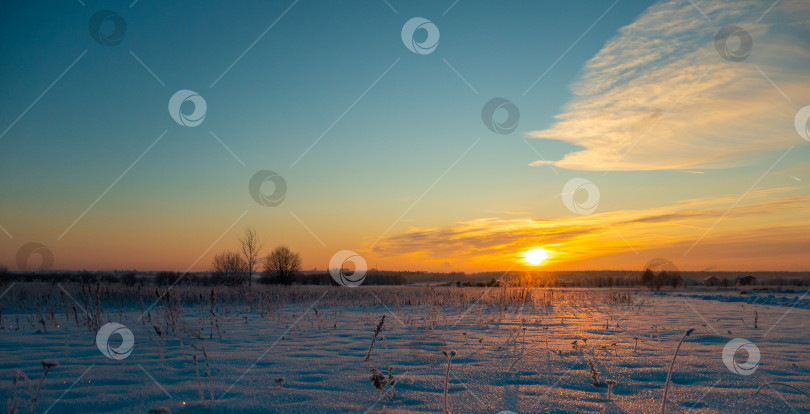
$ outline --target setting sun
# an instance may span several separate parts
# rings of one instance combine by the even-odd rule
[[[549,256],[549,252],[543,248],[535,248],[524,253],[525,259],[529,264],[534,265],[539,265],[543,263]]]

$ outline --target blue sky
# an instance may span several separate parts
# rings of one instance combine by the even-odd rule
[[[602,105],[597,96],[582,96],[582,83],[606,75],[587,65],[611,54],[604,50],[608,41],[633,37],[620,30],[654,14],[647,1],[605,1],[412,2],[372,1],[247,2],[233,5],[142,1],[132,2],[5,2],[0,29],[9,41],[1,45],[4,99],[0,103],[0,130],[14,124],[0,139],[0,224],[12,237],[3,240],[1,262],[12,263],[18,245],[28,240],[42,242],[55,252],[57,267],[74,268],[136,267],[185,269],[246,210],[247,214],[210,252],[232,247],[241,225],[255,225],[269,246],[285,243],[304,252],[306,267],[323,267],[335,250],[353,249],[392,267],[432,267],[449,261],[438,257],[414,263],[404,251],[388,252],[371,248],[380,235],[406,234],[414,228],[453,227],[457,222],[503,216],[539,220],[559,219],[570,214],[560,201],[560,189],[569,178],[583,176],[600,185],[600,212],[639,210],[677,204],[680,200],[742,194],[782,153],[786,145],[731,154],[726,163],[701,174],[679,172],[692,155],[648,157],[658,169],[632,158],[605,176],[607,158],[588,150],[580,161],[563,158],[594,144],[581,134],[574,136],[581,114],[575,105]],[[254,172],[267,169],[280,173],[288,183],[288,196],[279,208],[259,207],[248,194],[247,183]],[[442,34],[437,50],[427,56],[410,53],[400,40],[400,28],[410,17],[424,17],[435,23]],[[180,89],[195,90],[209,106],[203,123],[193,129],[176,124],[166,110],[170,96]],[[520,125],[511,135],[493,134],[481,122],[481,106],[493,97],[506,97],[520,108]],[[116,11],[128,24],[125,39],[115,47],[99,45],[88,35],[88,20],[100,9]],[[725,20],[762,12],[756,7],[730,14],[708,1],[691,17],[700,22],[702,11],[716,17],[703,37],[709,39]],[[777,171],[802,163],[808,152],[799,140]],[[79,57],[75,65],[15,124],[15,119]],[[800,183],[767,176],[762,187],[781,187]],[[527,144],[558,166],[529,166],[540,158]],[[780,60],[775,68],[795,68],[806,60]],[[683,50],[666,50],[677,57],[699,40],[683,39]],[[791,109],[808,98],[803,90],[795,90]],[[773,11],[772,27],[791,9]],[[136,163],[131,164],[166,130],[166,134]],[[293,166],[293,162],[321,135],[320,141]],[[568,114],[572,124],[559,124],[557,116]],[[209,259],[203,258],[194,269],[204,269]],[[465,271],[481,266],[458,263]],[[757,41],[767,36],[753,29]],[[258,42],[257,38],[285,12]],[[801,80],[802,72],[784,82]],[[79,221],[75,221],[103,193]]]

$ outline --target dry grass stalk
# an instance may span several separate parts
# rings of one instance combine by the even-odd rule
[[[371,357],[372,352],[377,339],[383,328],[385,319],[385,315],[382,315],[381,319],[375,329],[369,349],[365,358],[365,361],[368,362]]]
[[[666,400],[668,392],[669,385],[671,380],[671,376],[674,366],[675,361],[679,350],[686,337],[690,335],[696,329],[691,328],[686,330],[680,340],[673,355],[667,377],[661,406],[661,414],[665,413],[666,404]]]

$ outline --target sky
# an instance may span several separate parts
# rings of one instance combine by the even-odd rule
[[[281,244],[301,253],[305,269],[326,269],[333,255],[346,249],[358,253],[372,269],[441,271],[642,269],[652,259],[665,258],[682,270],[808,270],[810,263],[807,119],[801,109],[810,104],[810,4],[804,1],[529,1],[261,1],[230,3],[81,0],[48,3],[3,1],[0,32],[7,41],[0,45],[0,266],[38,268],[46,251],[53,257],[52,269],[205,271],[216,253],[234,249],[245,226],[255,227],[267,251]],[[546,260],[529,264],[524,253],[539,248]]]

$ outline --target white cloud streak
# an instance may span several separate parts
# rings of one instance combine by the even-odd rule
[[[674,0],[656,3],[631,24],[622,28],[585,66],[577,82],[572,85],[574,96],[549,129],[529,133],[530,137],[562,140],[585,148],[552,163],[558,167],[580,170],[646,170],[712,168],[739,165],[757,154],[786,148],[801,142],[793,127],[793,119],[801,101],[810,95],[810,57],[806,40],[810,3],[777,5],[760,23],[755,23],[770,5],[754,0],[726,3],[715,0],[695,2],[712,19],[708,22],[688,1]],[[714,36],[720,28],[730,24],[740,26],[753,37],[753,50],[744,62],[724,60],[715,49]],[[792,99],[792,103],[760,73],[760,69]],[[728,45],[732,50],[738,46],[732,37]]]

